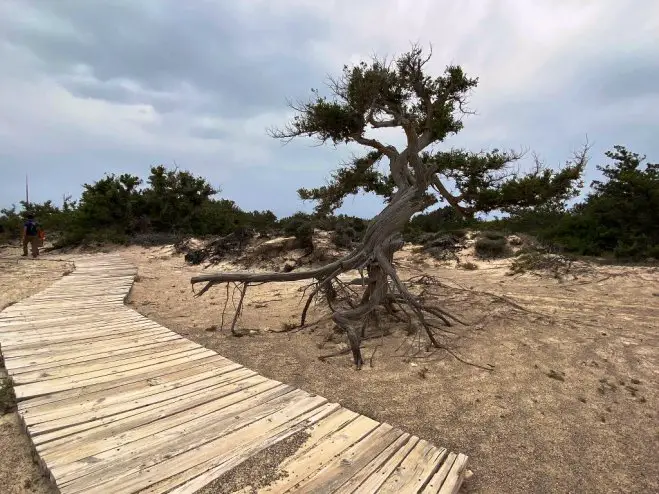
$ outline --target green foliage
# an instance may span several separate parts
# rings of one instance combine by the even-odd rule
[[[217,204],[210,200],[219,191],[208,183],[204,178],[196,177],[187,171],[169,170],[162,166],[152,167],[148,181],[149,187],[144,190],[141,195],[142,208],[141,212],[149,218],[152,228],[157,231],[164,231],[168,229],[175,231],[189,230],[195,232],[201,232],[208,227],[208,216],[204,217],[204,213],[212,215],[219,212],[226,212],[231,213],[238,209],[229,200],[222,204]],[[215,207],[219,208],[216,212],[208,210]]]
[[[478,224],[477,220],[463,218],[456,209],[450,206],[446,206],[426,213],[422,213],[417,215],[412,218],[403,234],[406,241],[413,242],[423,243],[422,238],[424,234],[442,232],[451,233],[460,237],[465,237],[468,228],[476,228]]]
[[[345,215],[340,215],[332,218],[330,222],[326,224],[325,229],[333,231],[332,238],[333,243],[338,247],[343,248],[351,248],[361,241],[368,226],[368,222],[364,219]]]
[[[539,207],[549,207],[549,205],[559,205],[576,196],[583,185],[581,178],[587,162],[585,146],[582,152],[576,153],[573,161],[566,163],[565,167],[557,171],[543,165],[536,159],[534,169],[524,175],[512,169],[512,164],[522,158],[522,154],[511,151],[504,152],[496,149],[489,152],[474,153],[463,150],[440,151],[433,154],[424,152],[420,159],[437,174],[433,185],[439,193],[440,201],[446,201],[465,217],[472,217],[477,213],[489,213],[493,211],[516,213]],[[452,182],[457,193],[453,195],[446,188],[442,182]]]
[[[6,378],[0,377],[0,416],[12,410],[15,405],[15,400],[12,388],[10,379]]]
[[[458,266],[458,267],[462,269],[471,271],[476,270],[478,269],[478,265],[472,262],[467,262],[463,263],[459,263]]]
[[[21,238],[24,224],[28,213],[34,214],[39,224],[46,232],[59,231],[68,227],[71,221],[71,213],[75,207],[75,203],[71,203],[70,198],[65,198],[63,206],[61,209],[55,206],[50,200],[43,203],[27,203],[23,201],[20,202],[21,209],[19,211],[15,205],[10,208],[0,210],[0,240],[5,241],[14,241]]]
[[[168,234],[227,235],[243,228],[263,233],[276,227],[276,216],[270,211],[244,212],[233,201],[213,198],[219,192],[205,180],[186,171],[169,170],[162,166],[152,167],[145,184],[139,177],[127,174],[119,175],[108,175],[93,183],[84,185],[82,195],[77,203],[65,198],[63,206],[57,209],[50,200],[42,204],[22,204],[20,213],[14,208],[0,211],[0,232],[7,241],[20,238],[24,216],[31,211],[53,241],[56,248],[74,245],[108,243],[127,244],[135,234]]]
[[[492,240],[502,240],[500,239],[506,240],[506,235],[503,233],[498,231],[492,230],[485,230],[480,233],[480,236],[487,239]]]
[[[587,196],[586,200],[562,216],[559,221],[542,232],[543,237],[563,246],[569,251],[587,255],[598,255],[612,251],[617,258],[639,259],[656,256],[659,244],[659,165],[650,163],[644,165],[645,157],[629,151],[621,146],[615,146],[613,150],[605,154],[613,163],[596,167],[603,173],[604,181],[593,181],[593,192]]]
[[[304,200],[314,200],[317,204],[315,209],[317,214],[322,215],[330,214],[337,209],[341,207],[346,196],[362,192],[367,193],[372,192],[387,199],[393,194],[394,183],[390,176],[385,175],[374,169],[374,165],[382,158],[382,154],[378,152],[372,152],[361,158],[355,158],[350,163],[345,163],[336,171],[332,175],[328,185],[310,189],[302,188],[298,190],[299,197]]]
[[[143,198],[139,191],[139,187],[142,182],[138,177],[127,174],[123,174],[118,177],[112,174],[92,184],[84,184],[80,201],[74,215],[73,228],[70,234],[81,239],[105,230],[121,236],[130,233],[134,225],[134,221],[143,207]]]
[[[481,236],[476,241],[474,245],[475,251],[478,256],[484,258],[494,258],[501,257],[507,254],[509,250],[505,237],[494,238],[490,238],[486,236]]]
[[[428,152],[429,147],[462,130],[468,94],[478,85],[478,79],[468,77],[460,66],[448,65],[440,76],[431,76],[425,71],[429,58],[418,45],[409,51],[389,61],[376,58],[350,66],[344,66],[342,74],[330,83],[331,96],[322,96],[315,89],[310,100],[293,106],[297,114],[284,129],[270,131],[274,137],[289,140],[298,136],[316,137],[321,143],[355,143],[367,147],[369,151],[340,166],[322,187],[298,189],[299,198],[315,201],[317,215],[329,215],[341,206],[346,196],[367,192],[375,193],[390,202],[396,192],[414,186],[416,190],[414,199],[408,199],[418,213],[438,202],[446,202],[454,211],[456,228],[464,228],[477,214],[495,211],[515,213],[552,204],[562,204],[576,195],[582,185],[580,179],[586,163],[586,148],[560,171],[543,166],[537,159],[535,169],[522,175],[511,166],[523,156],[512,151],[504,152],[497,150],[475,153],[463,150]],[[404,234],[411,240],[421,232],[446,230],[449,218],[428,216],[415,218]],[[406,147],[400,150],[373,137],[366,137],[367,131],[382,128],[398,128],[406,137]],[[386,173],[379,170],[380,163],[388,166]],[[465,219],[461,225],[455,218]]]
[[[287,139],[303,135],[317,137],[321,142],[344,143],[361,140],[368,125],[378,128],[400,126],[403,120],[417,131],[430,131],[432,141],[444,139],[448,134],[458,132],[462,127],[462,123],[455,111],[464,103],[467,93],[477,85],[479,80],[467,77],[459,66],[448,66],[441,76],[433,78],[423,74],[423,67],[430,58],[423,56],[422,48],[414,47],[411,51],[400,56],[391,63],[376,58],[370,62],[362,62],[354,66],[344,66],[342,76],[331,81],[330,87],[334,97],[321,96],[318,90],[313,90],[311,100],[292,106],[299,114],[282,130],[272,130],[272,136]]]
[[[6,242],[10,240],[14,240],[20,238],[24,220],[16,210],[16,205],[9,209],[4,209],[0,210],[0,240]]]
[[[299,245],[303,248],[312,248],[312,243],[313,231],[317,224],[317,219],[312,215],[300,212],[293,214],[293,216],[284,218],[279,221],[279,226],[285,235],[290,236],[294,236],[297,240]]]

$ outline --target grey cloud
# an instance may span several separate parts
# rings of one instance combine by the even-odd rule
[[[229,134],[224,130],[210,127],[194,126],[189,129],[189,134],[193,137],[202,139],[215,140],[221,140],[226,138]]]
[[[151,105],[160,113],[167,113],[175,111],[184,105],[184,101],[173,93],[137,92],[125,87],[110,81],[105,82],[97,81],[85,81],[65,80],[61,83],[73,96],[81,98],[89,98],[107,101],[107,102],[123,104],[140,104]]]
[[[167,92],[185,82],[215,97],[217,107],[225,114],[254,114],[269,108],[281,106],[287,95],[298,94],[318,82],[319,67],[309,61],[307,39],[322,34],[323,26],[312,19],[292,16],[273,23],[262,17],[247,18],[225,2],[211,3],[196,2],[187,7],[178,2],[40,2],[39,7],[55,18],[64,20],[72,26],[75,34],[41,30],[29,25],[5,22],[7,39],[12,43],[28,48],[56,74],[69,73],[76,64],[84,64],[92,68],[94,76],[101,82],[122,78],[135,80],[147,89]],[[86,87],[67,83],[72,92],[120,102],[127,102],[127,93],[115,89]],[[156,100],[156,106],[168,103]]]
[[[638,53],[628,57],[619,56],[602,63],[597,64],[593,62],[586,64],[581,73],[583,79],[573,81],[579,88],[582,95],[590,100],[602,103],[610,102],[622,99],[635,98],[653,95],[659,95],[659,60],[657,49],[652,53]]]

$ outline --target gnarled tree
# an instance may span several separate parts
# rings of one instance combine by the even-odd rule
[[[328,99],[315,91],[310,101],[293,106],[298,115],[284,128],[270,131],[273,137],[286,140],[301,136],[314,137],[322,143],[357,143],[368,149],[367,154],[341,166],[327,185],[319,188],[299,191],[301,198],[316,200],[318,213],[329,213],[339,207],[345,197],[361,190],[374,192],[386,197],[386,206],[370,223],[360,244],[345,257],[317,269],[284,273],[219,273],[192,277],[192,283],[206,283],[198,296],[217,283],[242,283],[241,300],[249,284],[313,279],[316,283],[303,310],[302,325],[312,299],[323,292],[333,310],[333,321],[346,332],[357,369],[363,364],[360,345],[365,325],[371,315],[380,307],[393,315],[397,311],[421,324],[433,346],[442,347],[435,332],[460,320],[436,305],[428,306],[414,296],[400,279],[392,262],[394,253],[403,246],[401,233],[414,214],[422,211],[438,201],[446,201],[463,216],[472,216],[477,213],[540,205],[546,202],[571,197],[577,189],[586,160],[586,148],[558,172],[538,164],[530,173],[520,174],[512,165],[521,158],[521,153],[493,151],[473,153],[461,150],[437,151],[432,147],[461,130],[468,93],[477,85],[477,79],[468,77],[459,66],[448,66],[440,77],[426,75],[425,67],[430,58],[415,46],[411,51],[388,63],[378,59],[344,68],[342,76],[329,82],[334,97]],[[337,305],[333,297],[338,275],[351,270],[360,270],[365,290],[359,298]],[[383,142],[372,134],[383,128],[399,128],[404,133],[406,144],[404,150]],[[377,167],[382,160],[389,170],[382,174]]]

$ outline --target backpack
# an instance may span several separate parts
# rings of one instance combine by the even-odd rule
[[[38,227],[37,223],[31,220],[28,220],[25,225],[26,229],[26,235],[29,236],[36,236],[38,233]]]

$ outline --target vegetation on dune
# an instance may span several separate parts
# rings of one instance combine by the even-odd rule
[[[187,235],[227,235],[247,231],[297,236],[302,245],[309,245],[313,229],[333,231],[332,239],[338,247],[349,248],[363,239],[369,220],[345,215],[299,213],[279,219],[270,211],[244,212],[232,201],[216,197],[220,190],[210,186],[206,180],[190,173],[159,166],[153,168],[145,186],[140,178],[130,175],[108,175],[96,182],[84,185],[82,195],[77,202],[66,196],[61,207],[50,201],[26,204],[23,200],[18,207],[0,210],[0,241],[18,240],[26,212],[33,212],[58,247],[97,243],[125,243],[134,241],[136,235],[145,234],[156,243]],[[531,234],[557,251],[583,255],[613,255],[620,259],[659,258],[659,165],[645,162],[644,157],[617,145],[605,154],[612,162],[597,166],[604,179],[593,182],[590,194],[570,208],[565,201],[518,210],[501,219],[489,220],[461,217],[450,204],[414,215],[403,230],[404,240],[425,245],[436,241],[435,233],[464,237],[469,229],[483,231],[484,236],[492,235],[487,231]]]

